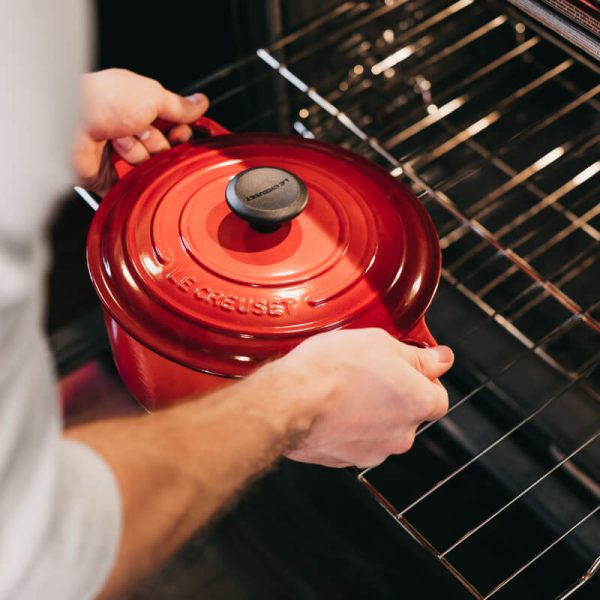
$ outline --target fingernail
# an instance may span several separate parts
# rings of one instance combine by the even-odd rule
[[[134,144],[134,140],[130,137],[122,137],[114,140],[114,142],[121,151],[126,152],[132,148]]]
[[[443,363],[449,363],[453,361],[454,355],[451,349],[447,346],[438,346],[428,349],[428,352],[434,353],[438,362]]]
[[[143,133],[136,134],[136,136],[140,141],[144,141],[149,138],[151,133],[150,129],[148,129],[142,132]]]
[[[205,94],[201,93],[196,93],[191,95],[186,97],[186,98],[194,103],[199,105],[208,104],[208,98]]]

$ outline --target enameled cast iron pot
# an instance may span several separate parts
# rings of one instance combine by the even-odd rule
[[[205,136],[155,156],[135,169],[122,161],[114,162],[119,179],[102,203],[92,223],[88,238],[88,263],[92,281],[103,304],[111,346],[120,375],[132,394],[150,410],[208,391],[251,372],[264,361],[286,353],[310,335],[339,328],[382,327],[400,340],[423,346],[436,344],[422,319],[436,289],[440,273],[440,247],[431,219],[413,195],[387,172],[366,159],[331,144],[294,136],[259,133],[232,134],[206,117],[194,125]]]

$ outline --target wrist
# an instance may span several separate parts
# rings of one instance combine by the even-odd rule
[[[306,435],[310,430],[320,411],[326,402],[328,396],[332,393],[333,385],[326,373],[322,373],[319,377],[315,377],[315,369],[310,366],[293,353],[292,357],[287,355],[262,367],[250,377],[256,383],[268,392],[261,399],[267,402],[262,403],[261,410],[268,414],[273,423],[292,444]]]

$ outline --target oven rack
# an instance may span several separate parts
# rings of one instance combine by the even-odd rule
[[[566,567],[551,597],[578,597],[598,582],[592,577],[600,568],[600,491],[598,466],[600,426],[600,230],[600,155],[599,66],[508,5],[490,0],[387,0],[383,2],[342,2],[298,30],[206,80],[192,84],[187,91],[202,88],[212,95],[214,113],[231,102],[240,107],[237,130],[278,128],[338,143],[368,156],[411,185],[436,221],[444,255],[443,281],[431,311],[432,329],[457,349],[457,371],[445,379],[452,399],[448,416],[419,430],[416,444],[456,453],[446,472],[405,497],[396,489],[411,455],[392,458],[380,467],[359,471],[357,478],[401,526],[423,546],[477,598],[513,597],[532,583],[526,578],[565,544],[574,548],[582,560]],[[460,553],[520,505],[535,506],[552,531],[506,572],[482,582],[465,568]],[[438,544],[424,528],[420,507],[430,503],[447,519],[457,519],[456,513],[444,514],[446,488],[459,486],[479,464],[504,476],[503,502],[485,499],[486,489],[477,491],[488,512],[464,529]],[[448,332],[448,323],[461,325],[459,334]],[[519,457],[512,465],[502,465],[508,455]]]

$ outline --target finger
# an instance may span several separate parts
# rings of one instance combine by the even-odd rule
[[[90,144],[86,145],[80,144],[75,150],[73,158],[73,165],[79,184],[87,190],[103,197],[116,181],[111,159],[112,150],[109,144],[105,142],[97,142],[90,140]]]
[[[389,456],[389,454],[380,454],[382,453],[375,454],[371,453],[364,456],[362,456],[351,462],[355,466],[360,469],[374,468],[382,464]]]
[[[410,363],[417,370],[431,380],[435,380],[450,369],[454,361],[454,356],[452,350],[446,346],[439,346],[425,349],[419,348],[402,343],[399,347],[402,354]]]
[[[340,468],[352,466],[352,463],[333,457],[325,455],[319,455],[293,450],[285,453],[284,456],[289,459],[298,462],[309,464],[316,464],[327,467]]]
[[[447,413],[449,405],[448,393],[442,385],[438,384],[434,384],[430,393],[430,407],[427,415],[425,416],[424,420],[429,421],[433,421],[442,418]]]
[[[176,123],[192,123],[208,110],[209,103],[208,99],[204,94],[198,93],[187,97],[183,97],[167,90],[163,89],[159,102],[158,109],[158,117]]]
[[[387,453],[390,455],[399,455],[408,452],[414,444],[416,432],[416,425],[408,430],[403,429],[402,431],[391,440],[387,447]]]
[[[348,443],[334,444],[327,449],[322,449],[320,453],[329,459],[361,468],[367,468],[376,466],[384,462],[392,453],[386,444],[382,440],[369,437],[368,437]]]
[[[103,198],[111,187],[115,184],[116,178],[112,163],[111,156],[112,152],[110,144],[104,143],[100,166],[95,176],[87,181],[87,185],[84,183],[84,187],[90,191],[94,192]]]
[[[155,127],[151,126],[141,133],[136,135],[137,139],[141,142],[150,155],[156,154],[170,148],[169,140]]]
[[[168,133],[168,139],[171,145],[175,145],[189,141],[192,136],[193,132],[190,126],[183,124],[181,124],[171,128]]]
[[[114,149],[118,155],[131,164],[138,164],[148,159],[150,155],[148,151],[141,142],[134,137],[130,136],[115,139],[112,143]]]

